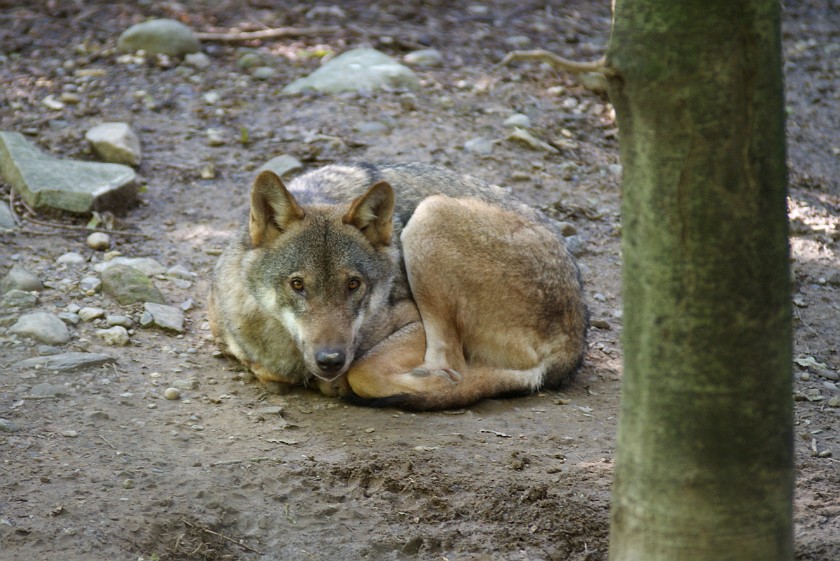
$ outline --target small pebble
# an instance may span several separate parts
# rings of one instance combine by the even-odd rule
[[[369,433],[368,434],[375,432],[375,428],[371,428],[373,427],[365,429],[365,433]]]
[[[86,259],[80,254],[76,252],[69,252],[62,255],[56,259],[56,264],[73,265],[79,265],[85,263]]]
[[[111,239],[109,235],[103,232],[94,232],[87,237],[86,244],[92,249],[99,251],[104,251],[110,248],[111,243]]]
[[[840,407],[840,397],[835,396],[835,397],[830,398],[827,403],[829,407],[831,407],[835,408]]]
[[[125,489],[132,489],[135,487],[135,483],[133,479],[127,479],[123,481],[122,486]]]
[[[176,400],[180,399],[181,394],[180,390],[174,387],[168,387],[164,392],[164,398],[168,400]]]
[[[115,326],[108,329],[98,330],[95,335],[104,341],[105,344],[113,346],[126,346],[130,340],[129,334],[125,328],[121,326]]]
[[[78,311],[78,315],[83,321],[88,322],[104,317],[106,313],[104,309],[96,307],[83,307]]]

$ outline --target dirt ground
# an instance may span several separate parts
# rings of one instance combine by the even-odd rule
[[[183,336],[135,327],[127,347],[105,347],[95,336],[96,322],[71,327],[72,340],[63,350],[105,352],[119,358],[114,365],[67,373],[18,368],[15,363],[38,354],[37,345],[7,333],[18,312],[0,311],[0,415],[21,429],[0,434],[0,556],[4,561],[116,559],[135,560],[289,560],[319,559],[606,560],[609,498],[621,375],[619,164],[614,116],[605,97],[582,87],[572,78],[533,63],[494,68],[503,55],[525,41],[575,59],[595,59],[605,50],[609,25],[608,1],[447,3],[343,2],[310,12],[312,4],[266,0],[206,2],[0,2],[0,129],[25,132],[47,151],[63,156],[90,160],[83,134],[102,121],[128,121],[142,138],[141,204],[119,219],[116,227],[152,238],[114,236],[115,249],[130,257],[150,256],[168,268],[179,264],[196,274],[193,281],[154,280],[173,306],[192,299]],[[273,155],[293,154],[310,168],[334,161],[424,161],[449,166],[513,188],[525,201],[545,208],[578,230],[578,251],[594,320],[586,364],[569,389],[513,399],[490,400],[464,410],[423,414],[361,408],[302,389],[283,396],[267,395],[232,362],[214,355],[204,308],[209,271],[226,239],[243,219],[253,170]],[[836,0],[786,1],[784,20],[796,314],[796,400],[796,558],[817,561],[840,560],[840,409],[827,406],[840,393],[830,378],[838,372],[840,172],[840,5]],[[48,285],[36,309],[59,313],[71,305],[94,306],[140,318],[139,307],[121,308],[105,296],[84,294],[77,284],[103,256],[85,246],[86,234],[25,223],[20,231],[0,235],[0,277],[16,262],[32,270]],[[316,68],[320,54],[366,44],[396,57],[429,45],[444,53],[443,67],[418,70],[423,90],[369,95],[280,97],[282,86]],[[319,35],[253,44],[204,43],[210,67],[192,71],[175,61],[123,59],[113,50],[120,31],[148,17],[173,17],[199,31],[323,25],[341,28]],[[529,115],[535,134],[561,148],[557,153],[535,152],[508,140],[503,120],[516,111]],[[257,81],[236,64],[246,47],[261,55],[277,76]],[[498,140],[489,156],[468,152],[463,144],[476,136]],[[51,111],[42,100],[74,92],[81,102]],[[78,251],[91,261],[83,266],[57,265],[57,256]],[[180,400],[166,401],[162,391],[177,381],[187,386]],[[53,397],[36,397],[31,389],[46,382],[60,388]],[[209,146],[206,130],[221,130],[225,145]],[[66,224],[85,224],[85,219],[40,217]],[[219,93],[214,105],[204,95]]]

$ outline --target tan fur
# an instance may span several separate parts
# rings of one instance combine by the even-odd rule
[[[385,166],[328,166],[297,179],[287,189],[276,176],[261,174],[253,186],[250,227],[231,242],[216,267],[209,304],[211,328],[230,353],[248,366],[262,382],[303,385],[315,380],[322,392],[332,395],[351,395],[374,405],[393,405],[420,410],[463,406],[487,397],[509,393],[525,393],[564,382],[579,364],[584,351],[587,315],[576,267],[553,224],[500,189],[473,178],[421,164]]]

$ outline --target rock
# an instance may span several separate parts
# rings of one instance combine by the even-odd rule
[[[435,49],[421,49],[423,50],[414,51],[405,55],[403,59],[406,63],[411,65],[425,68],[442,66],[444,61],[441,52]]]
[[[171,267],[166,271],[165,276],[169,278],[188,280],[194,280],[197,275],[191,272],[182,265],[178,264]]]
[[[514,36],[505,37],[504,42],[509,45],[515,49],[522,49],[526,48],[532,44],[532,41],[529,37],[521,35]]]
[[[95,307],[84,307],[78,311],[78,315],[83,321],[88,322],[101,318],[105,316],[105,310],[101,308]]]
[[[65,324],[57,316],[44,312],[35,312],[22,316],[11,328],[11,332],[18,335],[32,338],[40,342],[55,345],[62,345],[68,342],[70,338],[69,330]]]
[[[346,52],[332,59],[308,76],[297,80],[286,86],[282,91],[287,94],[299,93],[312,90],[332,94],[347,92],[368,92],[380,89],[418,89],[420,84],[416,75],[408,68],[381,52],[370,48],[358,48]]]
[[[211,62],[208,56],[201,52],[196,52],[188,54],[184,57],[184,63],[197,69],[204,69],[210,66]]]
[[[190,28],[174,20],[166,19],[155,19],[131,26],[120,35],[117,45],[120,50],[132,52],[142,50],[148,53],[178,56],[196,52],[200,50],[200,44]]]
[[[506,139],[514,141],[532,150],[535,150],[549,152],[559,152],[556,148],[545,142],[537,138],[529,132],[521,128],[516,127],[507,137]]]
[[[56,264],[63,265],[68,265],[72,266],[81,265],[87,262],[86,261],[85,257],[80,254],[76,252],[68,252],[63,254],[56,259]]]
[[[20,309],[34,307],[38,302],[38,295],[32,292],[25,291],[16,289],[12,289],[4,293],[2,299],[0,302],[0,308],[16,308]]]
[[[44,290],[44,286],[37,276],[20,265],[16,264],[12,267],[0,282],[0,293],[4,293],[13,290],[27,291],[27,292]]]
[[[45,382],[44,383],[38,384],[32,387],[29,392],[30,395],[36,397],[59,397],[67,395],[67,391],[65,387],[58,385]]]
[[[164,398],[168,400],[177,400],[180,398],[181,394],[180,390],[171,386],[170,388],[165,389],[164,394]]]
[[[56,315],[65,323],[71,325],[78,325],[81,321],[81,317],[77,313],[69,312],[61,312]]]
[[[211,128],[206,131],[208,145],[216,147],[221,146],[225,144],[225,141],[222,130]]]
[[[303,164],[296,158],[287,154],[281,155],[271,159],[257,169],[257,174],[263,171],[268,170],[274,171],[281,178],[300,171],[304,168]]]
[[[144,305],[145,311],[151,316],[153,324],[163,329],[180,333],[184,332],[184,312],[178,308],[147,301]]]
[[[585,254],[586,248],[584,241],[580,235],[575,235],[564,238],[567,248],[572,255],[576,257],[579,257]]]
[[[0,132],[0,173],[15,189],[29,206],[36,209],[48,208],[83,214],[96,210],[122,211],[136,200],[137,189],[135,172],[130,167],[118,164],[91,162],[55,158],[42,152],[17,132]]]
[[[134,322],[130,317],[122,315],[114,315],[108,314],[105,319],[107,325],[112,326],[121,326],[127,329],[132,327]]]
[[[96,126],[86,132],[85,137],[98,157],[106,162],[136,166],[140,164],[142,156],[139,139],[127,123],[119,122],[108,122]]]
[[[360,122],[353,126],[354,130],[362,134],[387,134],[392,129],[386,124],[379,121],[366,121],[364,122]]]
[[[129,342],[130,338],[126,328],[119,326],[114,326],[107,329],[103,329],[96,331],[96,336],[104,341],[104,343],[111,346],[126,346]]]
[[[199,388],[199,381],[194,378],[185,380],[179,379],[172,381],[172,386],[178,389],[185,390],[194,390]]]
[[[581,84],[586,88],[596,93],[607,93],[607,80],[604,74],[594,72],[592,73],[585,73],[579,76]]]
[[[607,321],[603,319],[593,319],[590,321],[590,325],[596,328],[604,330],[611,330],[612,328],[611,324]]]
[[[252,52],[245,52],[237,61],[237,66],[245,70],[257,67],[262,65],[263,63],[261,56],[259,54]]]
[[[115,362],[114,358],[108,355],[102,354],[79,352],[64,353],[27,359],[14,364],[16,368],[41,368],[46,370],[65,371],[71,371],[79,369],[98,366],[109,363]]]
[[[4,418],[0,418],[0,432],[12,433],[20,431],[21,429],[17,424],[10,420]]]
[[[149,277],[139,270],[133,267],[118,264],[110,267],[102,272],[102,292],[114,299],[119,305],[125,305],[142,302],[152,302],[161,303],[165,301],[163,296],[154,285]]]
[[[101,288],[102,282],[98,277],[90,276],[84,276],[79,282],[79,289],[86,294],[90,294],[98,292]]]
[[[267,66],[261,66],[254,68],[251,73],[252,77],[259,80],[269,80],[278,76],[277,72],[274,68]]]
[[[519,113],[515,113],[506,118],[502,125],[512,127],[519,127],[525,129],[531,128],[532,124],[530,118],[526,115]]]
[[[154,276],[164,274],[167,269],[154,259],[146,257],[136,258],[130,258],[120,256],[98,264],[93,267],[94,270],[101,273],[114,266],[123,265],[131,267],[138,270],[148,276]]]
[[[495,144],[492,140],[482,137],[476,137],[465,142],[464,148],[467,152],[485,156],[491,154]]]
[[[94,232],[87,237],[86,242],[87,246],[97,251],[104,251],[110,248],[111,242],[111,238],[107,233],[101,232]]]
[[[16,229],[18,226],[13,214],[12,213],[8,204],[4,201],[0,201],[0,230],[9,230]]]
[[[577,234],[577,228],[572,224],[568,222],[557,222],[557,227],[561,233],[565,237],[569,237]]]
[[[840,397],[834,396],[836,397],[832,397],[828,400],[827,405],[834,408],[840,407]]]

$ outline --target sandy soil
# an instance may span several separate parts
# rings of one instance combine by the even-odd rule
[[[127,348],[105,347],[94,335],[96,323],[75,326],[66,349],[105,352],[119,357],[115,365],[69,373],[16,368],[17,361],[37,355],[37,346],[6,333],[16,314],[0,310],[0,416],[19,425],[18,433],[0,432],[0,554],[4,560],[86,559],[402,559],[527,560],[606,559],[609,497],[621,373],[621,308],[616,125],[607,100],[538,63],[493,68],[519,35],[569,58],[592,59],[605,50],[609,3],[492,1],[482,10],[436,0],[419,7],[387,3],[341,2],[343,13],[306,14],[309,8],[264,0],[211,3],[186,0],[178,3],[0,2],[0,129],[28,132],[43,148],[62,156],[88,159],[83,132],[100,121],[130,121],[144,145],[142,204],[118,220],[118,226],[153,238],[114,237],[123,255],[153,257],[166,266],[182,265],[197,275],[192,283],[155,279],[171,304],[194,300],[184,336],[136,327]],[[338,160],[435,162],[511,186],[524,199],[575,225],[582,241],[581,261],[594,320],[586,366],[568,390],[482,403],[462,411],[422,414],[361,408],[302,389],[285,396],[267,395],[227,359],[214,357],[204,307],[208,273],[226,239],[243,217],[253,168],[281,153],[293,154],[311,167]],[[812,358],[838,372],[838,247],[840,212],[839,7],[836,0],[787,2],[784,27],[790,141],[792,244],[796,282],[796,356]],[[826,406],[840,391],[813,367],[796,366],[796,559],[826,561],[840,558],[840,409]],[[212,65],[194,72],[158,61],[125,61],[112,51],[121,30],[150,16],[175,17],[199,30],[324,25],[342,26],[337,33],[249,45],[277,70],[277,78],[258,82],[236,65],[244,45],[205,44]],[[444,52],[444,67],[418,71],[425,85],[417,94],[393,92],[364,96],[282,98],[280,87],[318,66],[317,52],[370,44],[396,57],[428,44]],[[83,294],[76,285],[89,268],[60,266],[54,260],[68,251],[78,251],[95,263],[104,257],[85,246],[85,234],[28,224],[20,232],[1,235],[0,275],[19,262],[49,283],[37,309],[54,312],[88,304],[139,318],[138,307],[121,308],[104,296]],[[529,115],[536,135],[563,148],[557,154],[534,152],[507,140],[503,120],[515,111]],[[56,112],[43,106],[42,99],[75,89],[81,101]],[[488,158],[463,150],[464,142],[479,136],[500,140]],[[165,401],[162,391],[177,380],[196,382],[178,401]],[[36,398],[31,388],[46,382],[60,388],[58,397]],[[206,130],[219,129],[228,142],[209,147]],[[388,125],[386,132],[369,132],[359,125],[374,120]],[[80,82],[76,69],[99,69],[101,76]],[[203,97],[211,90],[220,95],[214,106]]]

